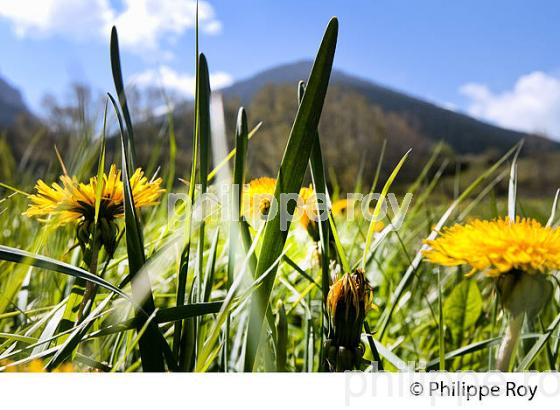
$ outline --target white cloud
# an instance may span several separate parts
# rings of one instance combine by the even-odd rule
[[[44,37],[60,35],[73,39],[107,39],[112,25],[117,25],[120,43],[123,47],[135,52],[157,51],[165,41],[171,41],[195,26],[196,0],[122,0],[122,7],[118,9],[108,0],[0,0],[0,19],[6,19],[11,23],[13,31],[20,37]],[[199,19],[201,30],[209,34],[219,34],[223,25],[216,18],[214,10],[208,1],[199,1]]]
[[[494,93],[485,85],[477,83],[470,83],[463,85],[460,89],[460,93],[468,97],[469,101],[467,110],[471,115],[497,124],[501,126],[527,132],[534,132],[543,133],[556,139],[560,139],[560,78],[538,71],[519,77],[512,89],[499,93]]]
[[[196,1],[174,0],[124,0],[124,11],[116,16],[113,22],[119,31],[119,39],[122,44],[132,49],[156,49],[164,38],[172,38],[181,34],[188,29],[194,28],[195,24]],[[210,34],[218,34],[221,30],[221,23],[215,19],[215,14],[211,5],[207,2],[199,2],[199,20],[202,30]]]
[[[163,65],[156,69],[150,69],[132,76],[130,81],[132,85],[142,88],[163,88],[174,92],[184,97],[193,98],[195,90],[195,76],[190,74],[178,72],[168,66]],[[212,90],[216,90],[229,86],[233,81],[232,76],[227,73],[218,71],[210,74],[210,82]]]
[[[114,13],[107,0],[86,0],[82,1],[62,0],[0,0],[0,17],[9,20],[16,35],[20,37],[38,37],[54,35],[58,34],[76,36],[83,38],[91,36],[92,30],[97,31],[101,27],[105,28],[114,17]]]
[[[216,20],[212,20],[207,24],[203,26],[203,31],[209,34],[218,34],[221,32],[222,28],[222,24],[220,21]]]

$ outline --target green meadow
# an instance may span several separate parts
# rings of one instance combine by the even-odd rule
[[[470,266],[439,266],[424,259],[425,239],[435,240],[446,227],[476,219],[533,218],[552,231],[558,222],[555,197],[523,197],[523,173],[531,169],[519,155],[522,142],[464,173],[448,174],[445,144],[434,144],[420,164],[413,156],[425,147],[407,146],[397,160],[384,158],[384,147],[367,160],[375,171],[373,180],[355,176],[354,192],[378,194],[367,211],[349,219],[347,211],[328,211],[324,219],[303,224],[295,219],[283,230],[281,214],[255,221],[244,218],[221,218],[208,212],[209,203],[199,200],[224,185],[241,186],[250,182],[251,169],[247,156],[260,136],[259,119],[240,107],[234,128],[224,130],[234,144],[225,159],[212,157],[212,119],[208,62],[196,43],[196,94],[193,113],[192,156],[187,169],[178,154],[173,115],[167,117],[164,135],[155,135],[149,145],[154,154],[148,163],[138,162],[134,122],[122,75],[117,30],[112,30],[110,56],[115,88],[107,96],[101,132],[76,135],[73,145],[52,152],[53,167],[39,176],[30,162],[22,170],[7,149],[1,160],[0,217],[0,371],[159,372],[320,372],[352,370],[374,371],[487,370],[543,371],[560,369],[560,310],[556,269],[534,275],[546,282],[522,286],[514,281],[510,288],[481,270],[469,275]],[[328,24],[307,81],[293,85],[293,99],[300,102],[295,117],[285,124],[287,136],[280,163],[271,176],[276,179],[271,195],[278,202],[282,195],[311,187],[313,194],[328,198],[327,205],[344,199],[323,153],[319,128],[337,44],[338,22],[334,17]],[[85,184],[94,176],[100,182],[113,163],[121,170],[119,210],[112,209],[101,184],[94,185],[89,206],[79,196],[65,212],[79,212],[75,219],[63,224],[53,223],[59,208],[38,218],[23,215],[29,208],[38,178],[50,186],[63,174]],[[140,207],[141,190],[131,179],[137,168],[145,170],[147,186],[161,178],[157,200]],[[412,198],[403,215],[396,215],[389,203],[391,193],[401,205],[407,192]],[[399,172],[413,160],[415,177],[403,182]],[[243,198],[233,198],[232,214],[243,217]],[[512,307],[512,299],[529,301],[530,307]],[[293,200],[285,206],[290,215],[300,206]],[[179,195],[181,199],[170,209],[168,203]],[[117,133],[106,132],[111,124]]]

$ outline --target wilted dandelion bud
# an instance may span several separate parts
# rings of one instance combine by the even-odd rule
[[[325,346],[327,359],[331,371],[343,371],[357,368],[365,350],[360,342],[362,329],[366,314],[372,306],[372,290],[362,270],[358,269],[352,273],[346,273],[331,286],[327,300],[327,308],[330,324],[329,338]]]

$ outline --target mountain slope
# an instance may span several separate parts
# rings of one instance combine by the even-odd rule
[[[452,111],[422,100],[357,77],[349,75],[339,70],[334,70],[331,77],[331,84],[335,84],[363,95],[372,103],[378,106],[385,112],[398,114],[404,118],[420,132],[427,137],[435,141],[444,140],[459,153],[479,153],[491,148],[505,150],[509,148],[522,138],[526,139],[526,151],[554,149],[560,149],[560,144],[544,138],[498,127],[475,119],[467,115]],[[239,98],[243,104],[248,105],[255,95],[266,85],[296,84],[300,80],[306,80],[312,64],[309,60],[273,67],[245,80],[240,81],[222,90],[225,98]]]
[[[22,113],[27,113],[28,110],[24,102],[20,91],[13,87],[0,77],[0,127],[6,127],[12,125],[18,115]]]

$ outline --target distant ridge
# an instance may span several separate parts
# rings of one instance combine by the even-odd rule
[[[423,135],[435,141],[444,140],[459,153],[479,153],[491,148],[505,150],[511,147],[521,139],[526,139],[526,152],[533,150],[560,149],[560,144],[546,138],[507,129],[492,125],[473,118],[467,115],[444,108],[420,99],[335,69],[331,76],[331,83],[344,87],[363,95],[372,103],[377,105],[385,111],[399,114],[417,128]],[[263,71],[247,79],[239,81],[221,91],[226,98],[239,98],[243,104],[247,105],[251,100],[264,86],[271,85],[295,84],[300,80],[306,80],[312,67],[312,61],[300,61],[294,63],[277,66]]]
[[[29,112],[23,100],[21,92],[6,81],[0,76],[0,127],[6,127],[12,125],[19,114]]]

